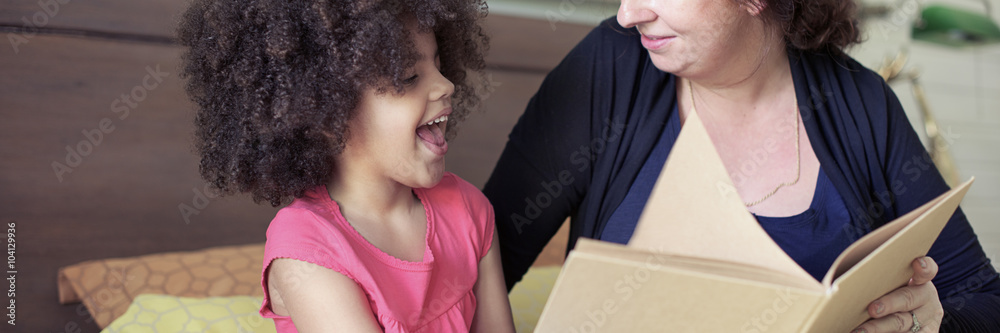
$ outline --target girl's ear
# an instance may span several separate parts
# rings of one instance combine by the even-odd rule
[[[751,15],[756,17],[760,15],[766,6],[765,0],[750,0],[743,3],[741,3],[741,7],[747,11]]]

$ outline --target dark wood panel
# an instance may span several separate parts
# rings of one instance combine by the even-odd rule
[[[180,13],[185,9],[188,1],[184,0],[159,0],[139,1],[117,0],[5,0],[0,7],[0,24],[5,25],[51,29],[64,29],[155,36],[173,36]],[[45,6],[39,5],[44,2]]]
[[[568,52],[584,37],[591,31],[594,27],[563,22],[556,25],[555,29],[546,21],[531,19],[497,15],[490,15],[486,20],[485,29],[491,37],[491,47],[488,61],[490,65],[508,67],[529,69],[542,73],[546,73],[557,65]]]
[[[450,142],[446,165],[447,169],[480,188],[485,184],[507,140],[507,136],[526,107],[528,100],[538,88],[544,76],[540,74],[493,70],[488,75],[493,91],[489,92],[483,110],[472,114],[460,125],[457,137]]]
[[[188,250],[220,245],[262,242],[268,221],[274,216],[274,208],[255,205],[246,198],[217,198],[195,203],[196,191],[204,191],[204,185],[197,173],[197,157],[192,154],[191,141],[193,114],[177,76],[178,47],[172,46],[40,35],[31,42],[31,53],[0,53],[0,116],[0,161],[0,222],[16,222],[18,326],[26,332],[62,332],[67,324],[79,326],[85,332],[97,330],[85,315],[77,314],[76,305],[60,306],[56,294],[56,272],[58,267],[89,259],[129,256],[165,251]],[[185,219],[177,206],[189,204],[200,212]],[[70,172],[53,171],[53,163],[62,163]],[[122,94],[133,96],[134,109],[122,100]]]
[[[65,4],[59,4],[60,0],[41,0],[47,4],[44,9],[37,0],[8,0],[0,6],[0,25],[74,31],[85,33],[104,33],[126,35],[138,38],[150,37],[161,40],[173,37],[181,14],[186,7],[187,1],[180,0],[170,1],[159,0],[151,1],[101,0],[79,1],[70,1]],[[544,73],[554,67],[569,50],[593,28],[589,26],[563,22],[553,26],[548,21],[489,14],[484,25],[486,31],[492,36],[492,46],[488,61],[493,66],[511,67],[532,70]],[[32,52],[32,41],[38,37],[15,32],[16,45],[4,43],[4,52]]]

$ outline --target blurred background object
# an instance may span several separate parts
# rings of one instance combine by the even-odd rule
[[[1000,29],[989,14],[990,10],[989,0],[983,0],[986,10],[985,14],[942,5],[934,5],[926,7],[922,11],[920,19],[916,21],[913,30],[914,39],[921,40],[958,47],[980,45],[1000,42]]]
[[[1000,258],[1000,208],[995,203],[1000,201],[1000,129],[1000,46],[996,18],[1000,16],[1000,0],[862,0],[860,4],[861,24],[865,39],[862,44],[848,51],[853,57],[870,68],[878,70],[896,93],[914,128],[933,157],[933,161],[949,183],[976,176],[977,182],[963,202],[962,208],[975,229],[988,256],[993,259]],[[925,165],[915,160],[910,167],[919,168]]]
[[[930,4],[920,10],[920,14],[913,22],[912,33],[913,39],[925,41],[955,47],[964,47],[1000,43],[1000,29],[992,14],[992,0],[965,0],[981,3],[982,7],[975,10],[960,7],[950,4]],[[906,6],[920,5],[914,0],[898,0],[892,3],[878,3],[878,1],[862,1],[862,5],[859,11],[859,15],[862,20],[875,19],[882,19],[897,14],[897,10]]]

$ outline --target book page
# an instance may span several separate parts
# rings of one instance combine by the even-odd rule
[[[874,231],[853,244],[838,258],[824,280],[824,285],[829,286],[829,298],[810,324],[813,332],[841,331],[846,332],[868,319],[867,307],[869,303],[895,289],[906,285],[913,273],[911,266],[913,260],[926,254],[957,208],[973,180],[969,180],[926,204]]]
[[[922,217],[929,210],[956,195],[960,197],[954,200],[960,201],[974,180],[973,178],[932,200],[889,223],[871,232],[853,243],[841,253],[831,266],[823,281],[824,286],[830,286],[834,281],[892,237],[908,226],[915,220]],[[934,234],[932,241],[940,231],[939,228]],[[952,213],[948,213],[949,219]]]
[[[810,281],[804,281],[796,275],[792,275],[770,268],[713,259],[688,257],[653,251],[638,250],[633,248],[613,243],[581,238],[574,250],[578,256],[602,256],[610,260],[615,259],[633,262],[640,265],[644,264],[654,267],[666,267],[722,277],[800,289],[822,293],[826,290],[814,280]]]
[[[773,283],[767,275],[778,277],[780,273],[738,264],[687,258],[688,262],[680,263],[685,259],[663,254],[657,254],[600,241],[581,239],[566,261],[539,320],[534,332],[798,332],[825,295],[823,289],[804,289]],[[708,273],[705,268],[719,272],[718,267],[729,267],[724,274]],[[740,274],[736,271],[750,272],[749,276],[729,277]]]
[[[688,116],[647,203],[628,246],[633,248],[682,256],[718,260],[770,268],[798,278],[804,283],[820,284],[783,251],[770,237],[746,209],[697,114],[693,113]]]

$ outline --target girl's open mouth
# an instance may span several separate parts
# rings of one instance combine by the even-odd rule
[[[445,133],[448,117],[447,113],[417,128],[416,133],[417,135],[431,151],[438,155],[444,155],[447,151],[448,145],[445,139]]]

